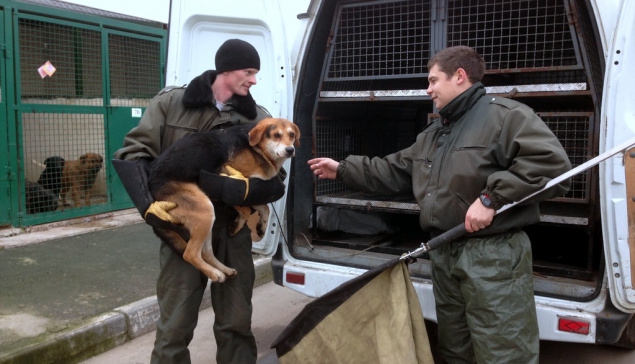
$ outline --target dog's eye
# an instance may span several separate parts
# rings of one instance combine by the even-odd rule
[[[273,133],[275,134],[273,135],[275,139],[278,139],[282,137],[282,135],[280,133],[276,132],[277,133]]]
[[[289,135],[289,137],[293,139],[294,137],[295,139],[295,134],[292,132],[290,132]]]

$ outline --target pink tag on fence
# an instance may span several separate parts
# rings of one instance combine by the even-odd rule
[[[49,76],[49,77],[53,75],[56,70],[56,68],[49,62],[51,61],[47,61],[45,64],[38,68],[38,72],[42,78]]]

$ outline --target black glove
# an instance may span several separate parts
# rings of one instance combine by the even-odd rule
[[[262,205],[276,201],[284,195],[285,189],[284,184],[278,176],[276,176],[269,180],[264,180],[257,178],[250,178],[246,180],[230,177],[208,172],[203,170],[200,174],[199,179],[199,186],[204,193],[212,200],[219,200],[230,206],[249,206]]]
[[[134,161],[119,160],[113,159],[112,163],[123,185],[135,206],[147,224],[153,227],[172,230],[179,234],[185,241],[189,241],[190,237],[189,231],[176,219],[167,211],[177,206],[176,204],[166,201],[155,201],[148,188],[148,183],[147,178],[149,161],[146,159],[141,159]]]

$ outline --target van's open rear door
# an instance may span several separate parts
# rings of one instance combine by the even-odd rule
[[[292,88],[292,55],[290,49],[294,37],[304,31],[302,21],[297,19],[297,14],[306,12],[308,1],[248,0],[234,0],[228,3],[203,0],[171,0],[168,52],[166,76],[166,85],[183,85],[206,70],[215,68],[214,60],[215,52],[226,39],[237,38],[247,41],[256,47],[261,59],[261,69],[257,76],[257,84],[250,91],[258,104],[263,106],[275,117],[281,117],[292,120],[293,101]],[[254,251],[264,255],[274,254],[280,231],[281,224],[277,218],[283,219],[286,196],[272,205],[277,213],[271,215],[265,237],[260,241],[254,243]],[[288,173],[290,165],[288,161],[285,167]]]
[[[615,306],[624,311],[635,311],[635,150],[631,150],[634,154],[627,152],[623,158],[615,157],[600,166],[600,185],[602,200],[602,222],[608,280],[612,301]],[[632,67],[635,63],[635,22],[635,1],[621,1],[621,5],[615,31],[608,40],[607,76],[605,80],[602,110],[601,150],[607,150],[635,135],[635,105],[632,101],[632,95],[635,95],[635,85],[632,81]]]

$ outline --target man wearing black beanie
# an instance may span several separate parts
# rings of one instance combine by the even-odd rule
[[[239,39],[230,39],[223,43],[217,52],[215,57],[216,71],[219,73],[240,69],[244,69],[253,68],[259,71],[260,67],[260,59],[256,49],[250,44]]]
[[[255,103],[248,90],[257,83],[256,76],[260,68],[260,59],[257,51],[250,43],[237,39],[230,39],[221,45],[215,56],[216,70],[207,71],[192,80],[189,85],[181,87],[165,87],[151,102],[138,125],[126,135],[123,147],[115,153],[115,159],[123,160],[131,166],[124,171],[116,170],[142,217],[151,214],[176,224],[160,202],[155,202],[148,193],[145,183],[147,170],[145,166],[176,141],[191,132],[202,132],[245,123],[255,123],[271,115]],[[251,326],[252,307],[251,303],[255,274],[251,251],[252,243],[250,230],[246,226],[231,238],[227,231],[228,224],[234,219],[236,212],[231,206],[247,206],[270,203],[283,197],[286,171],[282,171],[279,177],[267,181],[251,179],[247,182],[202,171],[199,186],[213,201],[216,217],[212,233],[214,254],[223,263],[236,269],[240,273],[224,282],[211,284],[211,300],[215,315],[214,332],[217,345],[216,363],[256,363],[257,349]],[[169,244],[162,241],[160,251],[160,272],[157,282],[157,296],[161,313],[157,326],[156,337],[151,363],[190,363],[189,345],[198,319],[198,313],[208,278],[173,251]]]

